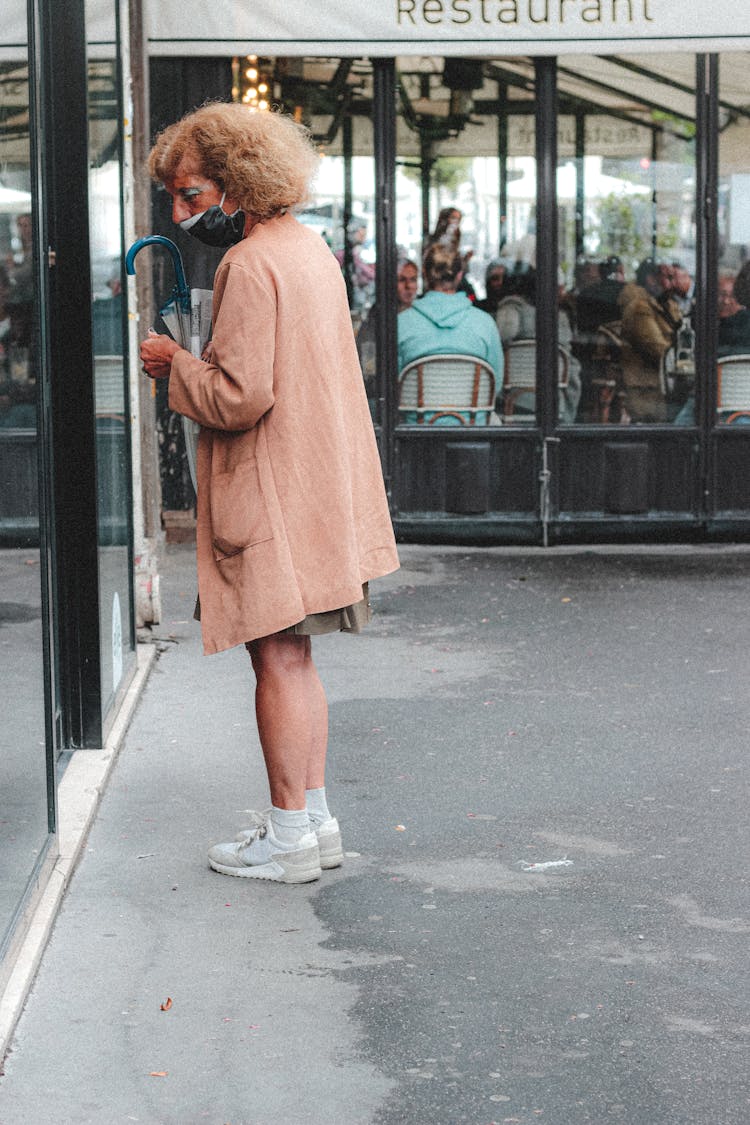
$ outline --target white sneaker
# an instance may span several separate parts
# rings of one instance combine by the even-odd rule
[[[338,820],[332,816],[320,822],[310,816],[310,824],[318,842],[321,868],[326,869],[331,869],[342,865],[344,857],[340,830]]]
[[[319,850],[320,867],[327,870],[340,866],[343,862],[344,856],[339,825],[336,817],[330,817],[319,822],[312,817],[310,819],[311,830],[315,835]],[[249,841],[260,826],[267,823],[270,810],[263,812],[247,810],[246,815],[250,821],[250,826],[239,831],[234,840],[239,843]]]
[[[316,836],[312,830],[305,833],[298,842],[290,845],[280,841],[274,836],[271,824],[261,815],[261,822],[242,834],[242,838],[232,842],[213,845],[208,851],[209,867],[220,873],[247,878],[256,878],[289,883],[303,883],[313,881],[320,877],[321,871],[320,855]]]

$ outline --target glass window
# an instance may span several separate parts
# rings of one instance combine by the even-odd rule
[[[38,324],[39,299],[35,263],[30,141],[29,74],[26,40],[26,3],[19,0],[4,3],[0,39],[0,482],[0,714],[0,944],[48,836],[48,811],[46,782],[45,697],[39,537],[37,387],[41,381]]]
[[[576,415],[563,420],[593,424],[690,423],[694,366],[695,178],[695,56],[670,54],[628,57],[567,56],[558,67],[560,109],[558,187],[561,302],[572,329],[568,350],[579,366],[580,396]]]
[[[720,56],[719,239],[719,262],[717,328],[718,364],[716,421],[721,425],[750,425],[750,146],[750,115],[747,109],[747,69],[750,59],[748,53],[733,53]]]
[[[535,418],[533,274],[535,265],[534,211],[536,195],[533,119],[534,105],[533,83],[516,77],[511,59],[500,62],[415,56],[398,60],[399,104],[396,169],[399,315],[397,326],[399,350],[399,423],[407,425],[472,425],[527,424]],[[509,350],[515,340],[524,341],[510,365]]]
[[[103,716],[110,710],[135,651],[132,621],[132,566],[130,544],[130,460],[124,296],[122,280],[123,239],[122,182],[115,6],[88,2],[87,21],[90,42],[88,67],[89,207],[92,282],[92,319],[94,362],[99,560],[101,673]]]

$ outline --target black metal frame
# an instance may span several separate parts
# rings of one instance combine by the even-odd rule
[[[123,400],[126,405],[124,432],[127,466],[132,467],[133,459],[130,399],[130,359],[127,303],[123,300],[121,314],[123,373]],[[117,153],[121,171],[119,200],[120,216],[121,290],[127,294],[128,288],[125,268],[126,242],[126,201],[124,169],[125,165],[125,141],[123,127],[117,127]],[[120,123],[125,120],[126,111],[122,79],[122,42],[120,4],[114,3],[115,22],[116,120]],[[133,482],[133,471],[128,471],[126,479],[127,499],[125,517],[128,557],[128,574],[132,576],[135,572]],[[129,598],[127,619],[129,644],[134,650],[136,643],[136,615],[134,590]],[[103,715],[103,727],[106,732],[112,717],[111,715]],[[126,689],[128,677],[124,676],[117,695]]]
[[[98,552],[96,528],[96,452],[94,436],[94,402],[88,190],[87,88],[84,0],[74,0],[64,5],[42,0],[42,35],[50,95],[45,101],[46,174],[49,200],[49,243],[55,255],[49,309],[53,423],[52,456],[56,520],[57,596],[59,631],[59,677],[63,708],[63,745],[76,747],[101,745],[101,681],[99,661]]]
[[[715,421],[715,405],[717,401],[717,334],[715,324],[718,288],[718,236],[716,209],[718,192],[719,92],[718,57],[714,55],[698,55],[696,62],[697,167],[696,172],[697,251],[696,278],[696,370],[703,375],[696,383],[696,420],[699,431],[699,472],[704,510],[708,517],[712,496],[711,482],[715,460],[714,443],[708,438]]]
[[[396,446],[395,427],[397,416],[396,394],[398,370],[397,347],[397,319],[398,307],[396,289],[393,281],[397,272],[397,253],[395,231],[396,205],[395,194],[396,140],[396,82],[395,59],[373,59],[374,154],[375,158],[376,318],[376,347],[379,393],[378,416],[384,477],[389,498],[392,503]]]
[[[60,737],[55,653],[57,649],[57,617],[53,611],[55,563],[54,543],[51,536],[53,505],[50,464],[51,386],[46,374],[49,370],[49,340],[45,312],[48,306],[48,277],[49,267],[46,239],[46,194],[44,180],[43,149],[44,138],[42,109],[47,93],[47,77],[43,63],[42,38],[38,5],[34,2],[28,5],[29,81],[29,112],[32,195],[36,203],[33,210],[36,290],[39,296],[37,325],[40,366],[37,382],[37,440],[39,536],[43,658],[43,677],[45,700],[45,745],[48,827],[50,833],[55,833],[57,824],[57,795],[55,764]]]

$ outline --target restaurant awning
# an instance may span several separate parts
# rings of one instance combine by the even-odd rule
[[[712,0],[711,5],[682,0],[389,0],[385,4],[367,0],[251,0],[219,0],[193,7],[187,19],[184,0],[147,0],[147,21],[150,50],[153,54],[179,56],[261,53],[297,55],[383,56],[431,54],[483,57],[520,54],[610,53],[618,50],[657,51],[714,51],[750,48],[750,7],[732,0]]]

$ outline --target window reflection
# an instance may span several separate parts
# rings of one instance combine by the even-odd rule
[[[88,94],[89,186],[89,230],[91,255],[92,313],[97,475],[97,514],[99,557],[100,653],[103,715],[112,708],[133,660],[134,642],[131,625],[132,586],[130,548],[130,470],[126,346],[122,283],[123,233],[118,70],[114,5],[86,4],[89,35]]]
[[[745,107],[746,75],[750,56],[746,53],[722,54],[719,67],[720,85],[719,213],[720,269],[718,281],[717,350],[718,355],[716,420],[721,426],[750,424],[750,161],[748,143],[750,139],[750,119]]]
[[[35,310],[32,244],[32,215],[19,209],[30,202],[30,193],[4,187],[0,188],[0,197],[6,196],[8,201],[4,205],[5,247],[4,262],[0,260],[0,428],[36,429],[36,390],[38,358],[35,347]],[[20,180],[27,183],[28,169]],[[6,178],[20,179],[7,171]]]
[[[575,422],[602,424],[685,423],[684,409],[692,394],[695,371],[693,318],[695,254],[695,135],[694,56],[651,56],[647,59],[570,57],[559,67],[559,95],[567,113],[560,118],[558,185],[560,212],[560,275],[564,290],[562,302],[572,324],[571,354],[580,362],[581,392]]]
[[[533,112],[533,90],[509,86],[493,62],[425,57],[398,60],[400,106],[397,126],[396,233],[400,263],[411,262],[419,269],[419,293],[409,308],[398,316],[400,422],[404,424],[457,425],[499,425],[503,420],[505,396],[503,354],[496,317],[498,302],[508,293],[502,289],[507,265],[499,259],[501,243],[516,239],[521,256],[525,237],[528,247],[527,264],[534,265],[535,166],[533,156],[533,133],[524,128],[525,115]],[[410,367],[422,355],[468,355],[477,361],[422,365],[416,384]],[[522,404],[518,405],[513,421],[534,420],[535,390],[531,380],[531,412],[522,417]],[[510,144],[507,111],[509,104],[519,114]],[[526,178],[517,198],[508,192],[508,183]],[[504,129],[499,133],[496,123],[501,109],[505,114]],[[487,378],[494,387],[488,406]]]
[[[42,620],[41,556],[39,549],[37,386],[41,381],[38,323],[39,300],[36,274],[32,198],[28,64],[22,29],[26,28],[26,5],[18,0],[5,0],[0,37],[0,327],[0,582],[2,586],[0,620],[3,642],[0,652],[0,895],[0,946],[6,939],[33,870],[48,839],[48,816],[45,732],[44,638]]]

